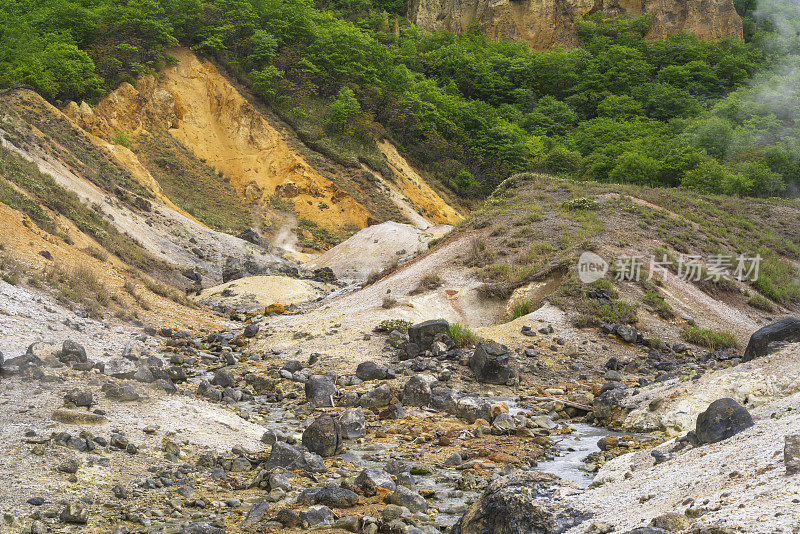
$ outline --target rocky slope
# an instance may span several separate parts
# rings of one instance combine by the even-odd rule
[[[644,14],[650,15],[652,22],[647,35],[648,39],[662,39],[674,33],[687,32],[702,39],[715,40],[727,37],[742,37],[742,22],[731,0],[702,1],[698,0],[586,0],[575,2],[560,1],[544,2],[533,0],[503,0],[492,2],[481,0],[458,1],[450,0],[413,0],[408,7],[408,19],[427,31],[444,30],[460,33],[475,24],[490,38],[527,41],[535,49],[542,50],[560,45],[570,47],[579,43],[575,25],[584,16],[596,13],[611,17],[627,14],[638,16]]]
[[[244,199],[250,178],[274,193],[287,173],[308,186],[297,196],[305,201],[324,189],[352,217],[370,213],[369,203],[338,189],[296,152],[290,133],[281,133],[212,67],[183,51],[181,62],[161,78],[145,78],[137,90],[125,85],[93,110],[72,104],[63,114],[27,90],[8,91],[0,102],[0,433],[0,533],[208,533],[331,531],[336,533],[635,532],[714,534],[792,531],[800,520],[796,479],[800,470],[798,322],[750,362],[742,350],[753,332],[781,317],[797,315],[800,206],[797,202],[697,196],[683,191],[569,181],[525,173],[508,179],[467,221],[450,228],[458,214],[385,142],[386,163],[404,178],[382,183],[407,221],[372,224],[318,256],[297,261],[253,230],[234,236],[199,221],[232,229],[252,215]],[[681,255],[701,256],[763,253],[762,282],[681,277]],[[660,270],[645,262],[639,280],[615,280],[615,258],[660,257]],[[582,284],[578,259],[589,250],[609,263],[605,279]],[[216,157],[200,128],[225,151],[243,156],[219,174],[198,159]],[[178,194],[185,180],[204,195],[214,190],[216,205]],[[584,452],[564,462],[557,456],[568,447]]]
[[[177,62],[156,76],[144,76],[135,88],[126,83],[92,107],[71,102],[63,111],[77,125],[94,136],[97,143],[111,151],[124,166],[148,167],[156,176],[170,167],[170,158],[179,166],[180,158],[174,152],[189,152],[181,155],[199,160],[209,166],[232,186],[239,198],[237,202],[250,208],[256,221],[273,237],[280,229],[276,206],[287,206],[293,219],[305,219],[327,231],[339,235],[384,220],[399,209],[399,215],[423,228],[438,223],[455,223],[464,217],[422,179],[387,141],[383,146],[392,161],[393,176],[382,176],[380,171],[368,168],[353,170],[329,161],[315,168],[309,162],[289,130],[273,117],[266,116],[210,62],[200,59],[187,49],[175,49],[171,53]],[[164,135],[178,142],[171,154],[160,152],[152,147],[163,143]],[[121,133],[130,138],[134,154],[112,143]],[[375,199],[384,195],[384,189],[391,189],[388,207]],[[363,174],[369,175],[374,183],[360,184]]]

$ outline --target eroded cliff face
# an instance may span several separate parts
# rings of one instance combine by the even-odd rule
[[[178,63],[157,77],[149,76],[138,81],[137,88],[125,83],[104,99],[93,110],[84,104],[67,106],[66,113],[88,131],[105,139],[119,131],[133,135],[153,127],[164,128],[199,158],[223,173],[241,195],[249,202],[269,202],[271,197],[277,196],[292,203],[298,216],[310,219],[333,231],[349,225],[361,228],[368,224],[371,214],[355,199],[319,173],[289,147],[281,135],[210,63],[202,62],[187,49],[173,51]]]
[[[373,197],[385,195],[382,191],[364,190],[371,185],[353,181],[349,169],[340,168],[333,164],[326,166],[335,169],[326,174],[310,164],[286,138],[286,132],[282,131],[248,101],[212,63],[200,59],[186,48],[171,51],[177,62],[156,76],[145,76],[139,79],[135,88],[126,82],[92,108],[85,103],[70,103],[63,111],[73,122],[88,133],[136,176],[145,176],[148,188],[159,194],[158,183],[140,169],[143,156],[112,141],[121,131],[131,138],[151,139],[138,144],[158,142],[151,134],[160,134],[173,138],[195,158],[217,170],[235,188],[243,203],[261,213],[267,226],[279,231],[284,225],[273,220],[274,206],[290,204],[292,213],[338,235],[394,217],[393,213],[377,207]],[[399,190],[390,200],[400,211],[396,214],[423,228],[440,223],[454,224],[463,218],[462,214],[412,170],[409,177],[406,168],[397,168],[387,187]],[[335,183],[330,172],[337,174]]]
[[[598,12],[610,17],[628,13],[632,15],[650,14],[652,23],[646,38],[651,39],[662,39],[672,34],[685,31],[705,40],[715,40],[730,36],[742,38],[742,22],[731,0],[412,0],[409,5],[408,18],[426,31],[445,30],[461,33],[474,23],[491,38],[527,41],[534,49],[542,50],[560,45],[570,47],[580,44],[574,24],[583,17]]]

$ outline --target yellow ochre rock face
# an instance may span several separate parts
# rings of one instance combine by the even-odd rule
[[[652,23],[646,37],[650,39],[662,39],[672,34],[685,31],[705,40],[716,40],[731,36],[741,38],[743,34],[742,22],[731,0],[445,0],[410,0],[408,12],[409,20],[428,31],[445,30],[460,33],[475,23],[491,38],[527,41],[534,49],[543,50],[560,45],[570,47],[580,44],[574,24],[583,17],[598,12],[610,17],[626,14],[637,15],[647,14],[651,16]]]
[[[289,146],[281,135],[224,77],[212,63],[199,60],[190,50],[178,49],[171,52],[178,62],[157,76],[146,76],[137,81],[137,88],[125,83],[98,103],[94,109],[84,104],[71,103],[64,111],[75,123],[94,135],[107,138],[120,131],[132,135],[154,127],[164,128],[199,159],[223,173],[243,198],[250,202],[269,202],[273,195],[292,203],[298,217],[307,218],[334,232],[348,226],[363,228],[370,222],[371,214],[359,202],[330,180],[320,174]]]

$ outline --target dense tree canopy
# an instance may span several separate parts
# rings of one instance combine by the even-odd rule
[[[308,138],[319,137],[356,146],[374,143],[375,136],[389,134],[421,167],[464,196],[485,194],[512,172],[540,169],[581,179],[696,188],[703,191],[743,195],[770,195],[796,191],[800,183],[800,142],[795,118],[798,110],[798,67],[771,70],[782,57],[796,58],[794,44],[781,39],[769,16],[753,22],[753,6],[744,0],[736,5],[746,19],[749,43],[730,38],[712,44],[682,33],[656,43],[643,40],[650,20],[646,17],[605,20],[596,16],[578,23],[582,47],[533,53],[525,43],[490,40],[475,31],[459,36],[444,32],[425,34],[402,19],[405,4],[392,0],[253,0],[7,0],[0,5],[0,85],[28,84],[59,105],[71,100],[94,100],[123,81],[132,81],[169,63],[168,48],[180,44],[216,57],[280,114],[297,122]]]

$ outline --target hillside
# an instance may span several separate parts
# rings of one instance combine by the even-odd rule
[[[56,143],[20,119],[48,112],[51,129],[58,112],[24,90],[6,101],[3,137],[4,226],[2,256],[3,399],[16,406],[31,379],[40,385],[25,411],[13,413],[3,433],[1,478],[14,489],[0,498],[14,528],[49,528],[57,532],[101,532],[118,525],[145,525],[189,533],[206,523],[211,532],[248,532],[245,522],[272,531],[294,531],[302,525],[327,525],[334,533],[388,523],[392,509],[357,483],[362,468],[403,460],[415,473],[392,478],[409,486],[418,514],[405,520],[436,532],[449,530],[471,503],[478,503],[489,476],[537,463],[547,470],[558,442],[585,431],[576,422],[591,421],[639,432],[624,448],[586,448],[604,486],[587,490],[570,489],[569,507],[591,510],[598,518],[583,525],[640,525],[677,508],[671,503],[689,498],[680,484],[633,514],[617,515],[618,490],[631,500],[652,486],[654,470],[682,479],[715,467],[699,448],[673,453],[671,437],[692,429],[695,415],[718,396],[733,396],[759,416],[754,434],[781,435],[793,419],[775,421],[764,415],[796,404],[796,344],[752,363],[739,363],[749,334],[778,317],[798,313],[798,202],[695,195],[686,191],[568,181],[544,175],[519,174],[503,183],[485,204],[449,234],[389,222],[364,229],[306,265],[293,263],[237,238],[208,229],[169,204],[157,181],[137,182],[94,139],[69,126]],[[613,269],[600,281],[585,286],[578,280],[577,259],[587,249],[611,261],[622,255],[666,255],[763,254],[762,274],[756,282],[686,282],[668,265],[649,282],[614,281]],[[746,494],[745,480],[776,486],[784,476],[735,460],[750,478],[725,478],[726,492],[736,495],[699,519],[677,507],[685,525],[743,526],[745,532],[764,532],[798,518],[781,503]],[[344,456],[309,456],[307,468],[285,463],[268,436],[297,443],[314,417],[347,412],[356,422]],[[449,320],[453,346],[409,358],[406,325],[433,318]],[[512,379],[486,383],[470,365],[479,339],[504,343]],[[196,304],[148,276],[171,280],[193,262],[203,284],[226,283],[201,292]],[[337,516],[314,518],[308,500],[320,486],[338,487],[339,497],[322,500]],[[304,385],[335,376],[333,408]],[[712,446],[721,457],[756,446],[751,431],[729,449],[725,442]],[[653,447],[686,461],[653,466],[645,460]],[[413,391],[425,379],[453,404]],[[588,475],[574,467],[558,472],[580,482]],[[632,327],[630,343],[607,323]],[[111,194],[94,181],[113,180],[120,184]],[[40,497],[49,516],[30,517]],[[775,516],[753,521],[753,507]],[[223,257],[244,261],[237,273]],[[73,156],[91,154],[92,169]],[[88,428],[99,441],[85,449]],[[382,323],[403,333],[374,332]],[[702,493],[716,500],[713,480]],[[619,395],[607,406],[609,383]],[[264,262],[250,277],[248,262]],[[266,480],[268,470],[289,478]],[[302,477],[302,469],[315,469],[315,478]]]
[[[800,494],[800,122],[800,6],[785,0],[579,3],[296,0],[20,0],[0,4],[0,447],[0,534],[229,534],[318,532],[372,534],[771,534],[798,531]]]

